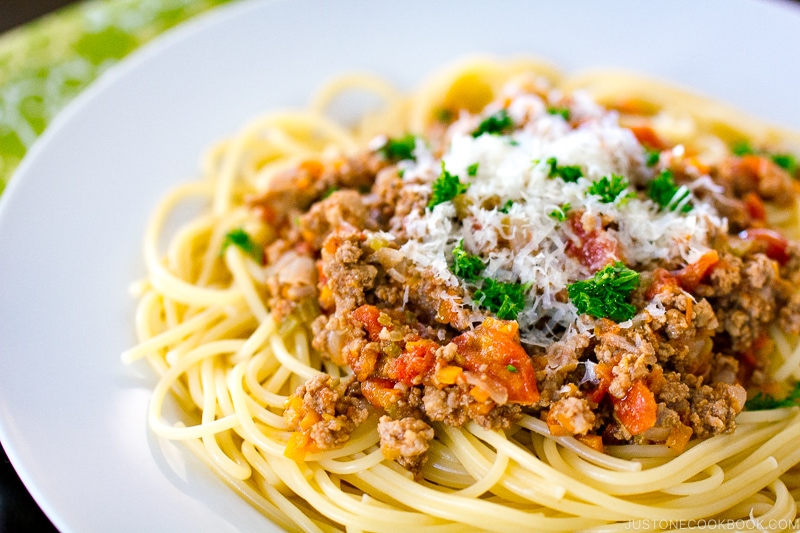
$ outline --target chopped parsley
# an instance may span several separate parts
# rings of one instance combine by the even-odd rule
[[[323,192],[322,199],[326,199],[330,197],[333,193],[339,190],[339,187],[335,186],[331,186],[324,193]]]
[[[785,170],[793,176],[797,174],[799,164],[797,158],[793,154],[783,153],[772,153],[761,150],[755,150],[748,142],[741,142],[731,147],[732,153],[737,156],[754,155],[761,155],[769,157],[773,162]]]
[[[651,199],[663,208],[674,212],[690,195],[690,191],[684,187],[679,187],[675,182],[673,173],[669,170],[665,169],[660,172],[660,174],[653,179],[648,186],[648,194]],[[687,213],[693,209],[691,202],[686,201],[680,208],[680,213]]]
[[[569,121],[571,114],[569,108],[565,107],[549,107],[547,111],[549,114],[561,116],[565,121]]]
[[[472,177],[476,176],[478,170],[479,164],[477,162],[467,167],[467,172],[468,176]]]
[[[653,167],[659,162],[660,158],[660,150],[651,150],[647,149],[645,152],[645,162],[648,167]]]
[[[797,382],[785,398],[779,400],[772,396],[759,392],[752,398],[745,403],[745,409],[751,411],[773,409],[787,407],[791,407],[800,404],[800,382]]]
[[[497,317],[503,320],[515,320],[519,312],[523,310],[525,302],[525,292],[530,288],[529,284],[524,285],[519,283],[497,281],[491,278],[483,278],[483,284],[481,288],[475,291],[473,298],[482,307],[496,314]]]
[[[414,151],[416,144],[416,137],[410,133],[404,136],[396,139],[388,138],[387,142],[377,151],[387,159],[400,161],[403,160],[415,160]]]
[[[628,180],[624,177],[613,173],[611,177],[605,176],[591,184],[587,191],[590,194],[599,196],[602,203],[613,203],[620,199],[623,201],[631,197],[635,196],[633,193],[623,194],[627,189],[628,185]]]
[[[457,196],[464,193],[468,188],[468,184],[462,184],[457,175],[453,175],[448,172],[445,167],[444,162],[441,163],[442,171],[439,177],[432,183],[432,195],[427,205],[431,209],[437,205],[451,200]]]
[[[502,109],[484,119],[479,125],[477,129],[472,132],[472,137],[476,138],[484,134],[501,134],[513,128],[514,124],[506,109]]]
[[[510,364],[506,367],[509,372],[516,373],[518,372],[517,368],[514,365]]]
[[[559,207],[551,212],[549,216],[557,220],[557,221],[562,222],[566,220],[568,216],[567,213],[571,207],[570,203],[564,203]]]
[[[232,245],[237,247],[260,264],[263,260],[263,251],[262,247],[255,243],[247,232],[240,228],[229,231],[225,236],[221,248],[220,255],[223,255],[226,249]]]
[[[550,168],[548,174],[548,178],[560,178],[564,181],[573,183],[583,176],[581,167],[577,165],[569,165],[559,166],[555,157],[550,157],[545,162]]]
[[[498,209],[498,211],[504,214],[508,214],[511,208],[514,204],[514,200],[508,199],[503,206]]]
[[[478,256],[470,254],[463,248],[463,238],[454,248],[452,254],[454,260],[450,270],[456,275],[468,281],[473,281],[479,279],[480,273],[484,270],[485,266],[481,258]]]
[[[609,318],[617,322],[623,322],[632,318],[636,311],[635,307],[627,301],[631,293],[639,285],[639,275],[636,271],[629,269],[621,262],[617,262],[613,265],[608,265],[596,273],[593,278],[573,283],[567,286],[568,296],[577,309],[579,314],[587,314],[596,318]]]

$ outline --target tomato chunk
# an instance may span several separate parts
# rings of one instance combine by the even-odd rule
[[[531,360],[519,342],[517,321],[506,321],[494,319],[490,317],[472,331],[465,332],[452,340],[458,346],[458,352],[463,361],[462,365],[464,369],[477,374],[484,374],[490,379],[503,385],[508,393],[508,402],[529,405],[539,401],[539,393]]]
[[[789,260],[787,239],[774,230],[763,228],[752,228],[741,232],[738,236],[742,239],[759,243],[764,246],[766,255],[772,259],[783,265]]]
[[[435,353],[439,346],[436,342],[430,340],[423,339],[406,343],[405,351],[400,356],[393,360],[389,373],[391,377],[409,386],[421,384],[426,376],[433,368],[435,364]]]
[[[375,342],[379,340],[380,333],[384,326],[379,323],[380,310],[376,307],[372,305],[362,305],[353,311],[353,318],[362,324],[366,330],[371,341]]]
[[[593,273],[610,264],[622,260],[623,254],[619,241],[608,232],[601,228],[587,231],[581,222],[579,216],[573,215],[569,220],[578,242],[571,240],[567,243],[566,253],[582,263]]]
[[[401,397],[401,391],[394,389],[395,382],[389,379],[373,377],[366,380],[361,384],[361,391],[364,397],[374,406],[380,408],[385,408],[392,404],[396,403]]]
[[[642,380],[636,380],[622,399],[618,399],[612,396],[616,416],[632,435],[637,435],[654,426],[656,421],[657,409],[657,405],[653,394]]]
[[[709,250],[695,262],[685,266],[684,268],[676,272],[675,275],[679,282],[682,288],[688,291],[693,291],[720,260],[717,250]]]

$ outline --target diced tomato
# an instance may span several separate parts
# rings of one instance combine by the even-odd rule
[[[626,394],[622,399],[618,399],[612,396],[616,416],[632,435],[637,435],[654,426],[656,421],[657,409],[657,405],[653,394],[648,388],[642,380],[636,380],[628,390]]]
[[[514,321],[502,321],[490,317],[474,330],[466,332],[453,339],[458,348],[458,352],[463,362],[464,369],[478,374],[483,374],[506,387],[508,394],[508,402],[529,405],[539,401],[539,393],[531,360],[520,344],[518,334],[518,324]]]
[[[620,243],[604,229],[596,229],[588,233],[580,221],[580,217],[576,214],[570,218],[570,225],[579,242],[569,240],[566,249],[566,253],[579,261],[593,273],[610,264],[622,260],[622,249]]]
[[[362,324],[366,330],[371,341],[376,342],[380,339],[379,337],[380,333],[384,327],[378,320],[380,315],[380,310],[376,307],[372,305],[362,305],[353,311],[353,318]]]
[[[648,300],[652,300],[656,295],[666,290],[670,290],[670,288],[678,286],[678,281],[674,274],[663,268],[656,268],[653,273],[653,280],[651,284],[648,288],[645,295]]]
[[[611,366],[604,363],[600,363],[594,366],[594,373],[597,380],[597,384],[593,391],[589,392],[586,396],[587,399],[595,403],[600,403],[600,402],[606,394],[613,379],[612,369]]]
[[[685,266],[683,269],[677,271],[675,275],[682,288],[688,291],[694,290],[719,261],[719,253],[715,250],[709,250],[695,262]]]
[[[402,354],[392,361],[389,370],[389,376],[409,386],[413,385],[420,384],[426,376],[433,368],[435,364],[435,353],[439,346],[436,342],[425,339],[418,340],[406,343],[405,350]]]
[[[361,384],[361,391],[364,397],[374,406],[380,408],[386,408],[390,405],[395,403],[401,398],[401,391],[394,389],[395,382],[389,379],[373,377],[366,380]]]
[[[744,198],[743,198],[746,210],[752,219],[762,222],[766,220],[766,210],[764,202],[759,195],[752,191],[745,194]]]
[[[631,126],[630,129],[639,142],[645,147],[653,149],[664,150],[668,148],[668,145],[662,140],[651,126],[647,125]]]
[[[752,228],[741,232],[738,236],[741,239],[759,243],[764,246],[766,255],[772,259],[783,265],[790,259],[787,251],[788,245],[788,240],[775,230],[763,228]]]

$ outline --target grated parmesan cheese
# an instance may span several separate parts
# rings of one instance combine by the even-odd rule
[[[450,201],[408,215],[403,222],[408,238],[399,250],[421,269],[428,269],[448,287],[466,283],[451,272],[452,250],[461,239],[467,252],[480,256],[486,265],[483,275],[500,281],[529,284],[525,309],[517,315],[522,339],[528,343],[546,345],[577,319],[575,307],[562,296],[570,283],[593,276],[591,269],[566,252],[570,242],[578,239],[569,222],[557,220],[550,214],[569,203],[569,213],[580,213],[583,228],[603,227],[619,244],[625,264],[634,268],[655,260],[691,264],[709,249],[709,234],[726,226],[711,205],[695,201],[689,214],[665,210],[643,195],[607,204],[586,191],[593,182],[616,173],[628,179],[630,192],[652,179],[652,171],[644,165],[644,150],[630,130],[620,126],[616,113],[604,110],[584,94],[575,94],[568,100],[573,125],[557,114],[547,113],[551,104],[534,94],[514,92],[511,88],[507,111],[517,127],[508,135],[484,134],[474,139],[471,134],[483,118],[499,110],[498,103],[489,104],[480,117],[463,113],[448,131],[450,141],[439,161],[422,142],[417,142],[414,161],[404,168],[404,180],[430,197],[432,183],[440,174],[442,161],[447,171],[469,185],[464,197],[465,214]],[[572,184],[550,176],[549,158],[555,158],[559,166],[579,165],[584,175]],[[552,92],[549,98],[564,106],[562,95]],[[458,305],[475,306],[469,296]],[[468,176],[468,169],[477,164],[475,176]],[[658,317],[659,309],[653,308],[647,311]],[[443,293],[439,297],[454,298]]]

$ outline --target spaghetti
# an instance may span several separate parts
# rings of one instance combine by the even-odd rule
[[[145,358],[159,375],[149,407],[149,426],[160,437],[187,442],[226,482],[279,526],[291,531],[548,531],[697,530],[712,526],[758,532],[792,530],[800,494],[800,450],[790,444],[800,436],[800,409],[791,405],[792,385],[800,378],[799,305],[789,281],[800,255],[790,239],[799,238],[791,153],[800,150],[800,138],[681,91],[621,73],[599,72],[567,77],[541,62],[473,59],[442,72],[409,97],[368,75],[343,77],[325,86],[306,111],[268,114],[210,150],[203,163],[204,180],[179,186],[161,201],[145,232],[144,255],[149,277],[136,285],[138,345],[122,354],[126,364]],[[329,107],[348,91],[368,91],[383,100],[383,107],[348,129],[325,117]],[[172,213],[199,198],[210,207],[168,236]],[[172,394],[186,418],[167,422],[162,411]]]

